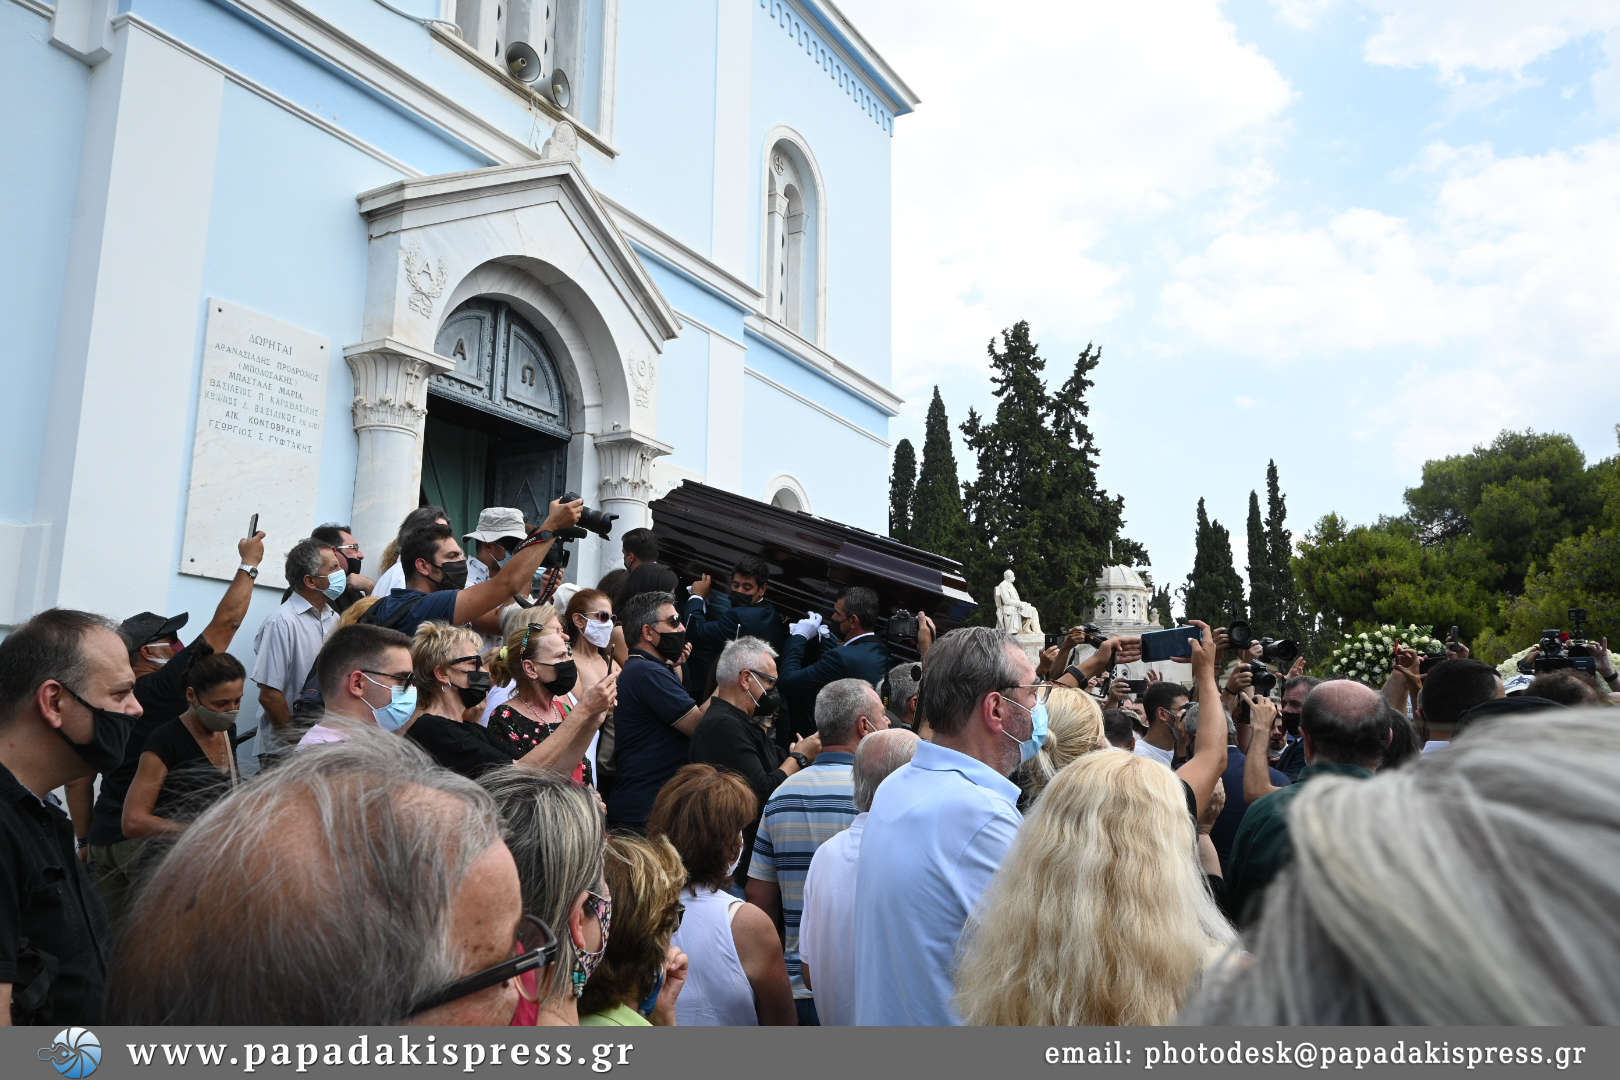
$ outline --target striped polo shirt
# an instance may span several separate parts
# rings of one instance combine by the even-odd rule
[[[798,946],[805,880],[815,851],[826,841],[847,828],[857,813],[853,800],[853,754],[823,750],[809,768],[797,772],[780,785],[767,801],[754,845],[748,877],[779,884],[785,932],[785,956],[795,998],[811,998],[813,993],[802,984]]]

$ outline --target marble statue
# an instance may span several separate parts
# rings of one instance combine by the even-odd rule
[[[999,628],[1014,635],[1042,635],[1038,612],[1033,604],[1023,602],[1014,584],[1015,576],[1013,569],[1004,571],[1003,580],[994,590]]]

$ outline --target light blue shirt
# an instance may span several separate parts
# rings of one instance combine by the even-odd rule
[[[896,771],[879,786],[865,828],[857,874],[855,910],[856,972],[856,1022],[861,1025],[953,1025],[961,1023],[951,1006],[956,945],[968,918],[1014,842],[1022,818],[1016,807],[1019,787],[978,760],[939,745],[922,742],[912,762]]]

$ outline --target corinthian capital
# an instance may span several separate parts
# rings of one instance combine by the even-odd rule
[[[601,473],[601,497],[603,501],[626,500],[646,503],[653,494],[651,467],[654,458],[672,453],[673,447],[632,431],[615,431],[594,437]]]
[[[386,338],[345,347],[344,356],[351,370],[354,384],[353,423],[357,432],[378,428],[392,428],[420,436],[424,426],[428,380],[434,372],[448,370],[453,366],[451,361],[394,339]]]

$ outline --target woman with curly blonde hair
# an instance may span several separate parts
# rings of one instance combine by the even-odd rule
[[[614,901],[613,933],[599,968],[592,974],[579,1001],[581,1026],[675,1026],[677,1021],[676,1004],[688,972],[688,957],[670,941],[681,925],[684,911],[680,893],[688,878],[680,856],[667,839],[618,834],[608,836],[603,873]]]
[[[1181,781],[1158,762],[1110,748],[1083,756],[1058,772],[1023,825],[1015,845],[996,874],[964,936],[956,979],[955,1008],[966,1023],[990,1025],[1156,1025],[1169,1023],[1206,968],[1238,940],[1208,892],[1196,852],[1196,830]]]
[[[1055,686],[1047,700],[1049,735],[1040,752],[1011,777],[1023,791],[1019,809],[1027,812],[1060,769],[1081,756],[1107,745],[1103,730],[1102,709],[1094,697],[1079,688]]]

